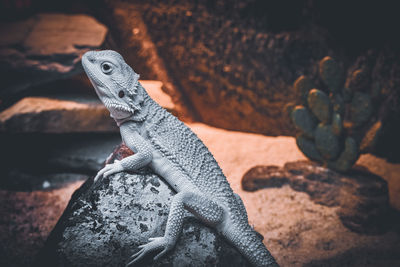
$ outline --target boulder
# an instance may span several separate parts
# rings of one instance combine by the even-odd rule
[[[96,103],[80,103],[75,101],[61,100],[42,97],[26,97],[21,100],[6,110],[0,113],[0,131],[4,132],[27,133],[41,132],[48,133],[92,132],[117,132],[118,128],[113,120],[109,116],[109,112],[100,102]]]
[[[88,50],[100,48],[104,41],[107,32],[107,28],[92,17],[87,15],[77,15],[55,14],[39,14],[23,21],[8,23],[2,23],[0,27],[0,36],[2,36],[0,43],[0,69],[3,74],[2,85],[0,92],[0,97],[5,98],[24,90],[31,86],[40,84],[65,77],[83,71],[80,62],[81,56]]]
[[[256,166],[245,173],[242,180],[242,186],[245,191],[255,191],[262,188],[281,187],[287,183],[293,190],[307,193],[315,203],[331,207],[338,207],[337,213],[343,224],[351,230],[356,232],[365,233],[381,233],[387,231],[388,216],[391,216],[387,183],[382,178],[359,167],[354,169],[346,175],[338,173],[314,163],[306,161],[300,161],[286,163],[283,168],[272,166]]]
[[[147,169],[132,174],[120,173],[104,178],[93,184],[93,178],[89,179],[74,194],[64,213],[50,235],[45,246],[41,252],[36,263],[37,266],[49,265],[54,266],[122,266],[128,262],[130,256],[138,250],[138,246],[148,242],[149,237],[161,236],[164,234],[171,198],[175,193],[162,179]],[[151,256],[140,262],[140,266],[249,266],[241,254],[212,229],[205,226],[186,212],[184,222],[184,229],[175,248],[156,263]],[[108,160],[108,163],[132,154],[128,148],[121,145]]]
[[[0,113],[0,132],[15,133],[77,133],[100,132],[119,132],[118,128],[105,107],[94,94],[88,96],[76,94],[53,94],[48,97],[28,97],[24,98]],[[162,106],[175,115],[178,115],[170,96],[162,91],[162,83],[158,81],[140,81],[152,98]]]
[[[187,96],[179,90],[178,82],[172,78],[168,63],[163,61],[163,55],[159,53],[157,46],[153,41],[152,33],[153,29],[148,27],[142,19],[143,12],[140,7],[143,3],[137,5],[133,5],[125,1],[107,1],[104,6],[96,4],[96,10],[98,10],[102,21],[110,27],[110,39],[113,41],[109,43],[111,49],[118,51],[122,55],[124,59],[135,71],[141,75],[142,79],[151,79],[161,81],[163,85],[162,89],[171,97],[175,105],[175,109],[180,119],[187,122],[196,119],[195,111],[188,105]]]
[[[300,95],[304,106],[307,99],[304,92],[316,87],[327,93],[344,91],[342,97],[335,99],[334,111],[342,115],[344,111],[344,102],[350,102],[356,88],[337,88],[346,74],[358,69],[371,70],[370,78],[365,80],[365,73],[354,71],[354,79],[348,86],[363,87],[370,80],[379,84],[375,95],[388,102],[380,105],[384,112],[375,113],[383,123],[384,130],[379,140],[382,145],[371,151],[398,161],[400,157],[399,126],[399,87],[400,81],[398,73],[400,58],[396,45],[385,43],[394,40],[393,23],[383,20],[373,21],[374,34],[371,34],[370,15],[366,15],[359,19],[359,4],[332,4],[328,9],[314,1],[302,0],[288,6],[286,2],[244,1],[238,3],[234,1],[190,2],[179,0],[167,3],[129,0],[125,1],[108,1],[105,6],[100,7],[102,20],[108,25],[116,47],[133,67],[149,78],[160,80],[180,93],[185,104],[196,116],[198,120],[216,127],[273,135],[295,135],[294,128],[283,110],[286,105]],[[292,83],[301,75],[309,77],[308,81],[303,79],[292,87]],[[383,8],[385,15],[397,9],[390,5]],[[376,6],[365,6],[371,14],[377,13]],[[374,98],[373,103],[380,103],[379,99]],[[361,104],[368,104],[364,98]],[[379,38],[383,33],[386,38]],[[348,120],[343,115],[341,120]],[[366,115],[360,114],[362,120]],[[324,59],[320,67],[320,59]]]
[[[116,36],[127,57],[127,61],[135,65],[146,65],[146,62],[156,62],[148,55],[148,47],[156,47],[155,52],[164,63],[155,65],[158,71],[158,65],[165,65],[171,83],[179,90],[200,121],[222,128],[255,132],[271,135],[293,135],[293,128],[284,116],[283,108],[290,100],[294,100],[296,94],[291,85],[299,73],[306,74],[314,71],[311,65],[332,51],[327,44],[325,32],[317,28],[287,32],[271,32],[264,29],[255,29],[253,22],[240,20],[237,16],[241,12],[245,13],[245,7],[231,10],[235,17],[228,16],[224,9],[218,12],[216,8],[208,8],[206,3],[188,3],[180,1],[172,4],[145,3],[133,0],[122,2],[109,2],[104,11],[105,16],[109,22],[111,35]],[[160,74],[148,72],[150,76]],[[149,67],[142,67],[145,71]]]

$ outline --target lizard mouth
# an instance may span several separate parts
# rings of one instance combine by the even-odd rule
[[[122,112],[129,113],[129,115],[131,115],[135,113],[135,110],[128,106],[115,101],[109,100],[110,99],[105,99],[104,101],[104,105],[111,111],[113,110]]]

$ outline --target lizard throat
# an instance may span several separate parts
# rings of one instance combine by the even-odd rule
[[[114,118],[114,119],[118,126],[119,127],[124,123],[128,121],[142,122],[143,121],[146,119],[148,112],[148,110],[147,105],[143,105],[141,109],[140,110],[136,110],[132,115],[122,119]]]

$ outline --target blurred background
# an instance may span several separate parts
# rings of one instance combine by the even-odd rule
[[[330,204],[314,209],[325,216],[314,218],[306,228],[298,226],[298,220],[308,207],[302,198],[295,200],[299,190],[276,191],[276,197],[291,197],[294,202],[280,208],[286,215],[298,201],[302,202],[290,218],[277,214],[293,224],[277,228],[272,251],[282,255],[289,250],[291,257],[276,257],[283,266],[295,265],[343,263],[361,263],[361,258],[367,257],[369,266],[400,265],[398,229],[394,226],[400,206],[400,54],[397,32],[400,22],[395,2],[335,1],[326,2],[310,0],[286,1],[239,0],[193,1],[174,0],[166,1],[100,1],[0,0],[0,148],[1,164],[0,187],[0,266],[28,266],[43,245],[75,189],[102,167],[104,161],[120,142],[118,128],[98,99],[81,66],[80,58],[87,50],[110,49],[117,50],[141,77],[142,83],[152,97],[164,107],[192,127],[215,155],[233,185],[243,198],[251,220],[262,234],[272,230],[256,208],[272,200],[262,199],[265,193],[250,193],[240,184],[245,171],[258,164],[283,165],[289,161],[311,159],[340,170],[348,171],[355,161],[388,184],[384,209],[390,210],[378,234],[363,230],[358,234],[341,228],[330,237],[320,236],[324,232],[317,222],[327,218],[325,211]],[[314,107],[304,99],[312,88],[318,88],[323,96],[317,98],[318,110],[329,106],[340,118],[338,138],[334,139],[333,146],[339,148],[330,159],[329,147],[318,147],[318,137],[304,135],[309,117],[294,111],[304,108],[313,121],[322,121]],[[349,136],[356,144],[353,158],[341,161]],[[230,160],[239,150],[251,159],[236,169]],[[312,235],[314,240],[301,240],[299,231],[314,229],[320,229]],[[346,244],[331,243],[335,235],[344,237]],[[323,158],[313,155],[314,142]],[[257,145],[267,148],[264,152],[252,152]],[[305,76],[314,86],[303,86]],[[374,245],[383,244],[380,251],[373,250]],[[322,142],[330,144],[329,134]],[[323,62],[335,62],[333,68]],[[329,125],[336,125],[333,118]]]

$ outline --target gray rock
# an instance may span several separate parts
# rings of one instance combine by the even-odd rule
[[[169,211],[170,200],[174,193],[170,187],[160,178],[147,170],[143,170],[139,173],[132,174],[121,173],[100,180],[94,185],[91,178],[79,189],[74,194],[67,208],[52,232],[36,263],[38,266],[44,263],[56,266],[121,266],[127,263],[130,256],[138,250],[138,246],[148,242],[148,237],[163,236]],[[203,225],[186,212],[184,222],[184,230],[174,250],[155,263],[150,256],[141,262],[139,266],[250,266],[236,249],[229,245],[213,230]],[[120,159],[130,153],[126,147],[122,147],[115,151],[114,156],[109,159],[111,163],[116,157]]]
[[[0,97],[9,97],[14,94],[26,89],[31,86],[40,84],[71,75],[82,71],[80,64],[80,58],[85,51],[99,48],[103,43],[107,32],[107,28],[93,18],[87,15],[40,14],[38,14],[26,20],[12,23],[2,23],[0,27],[0,63],[2,72],[7,73],[2,80],[2,87],[0,91]]]

